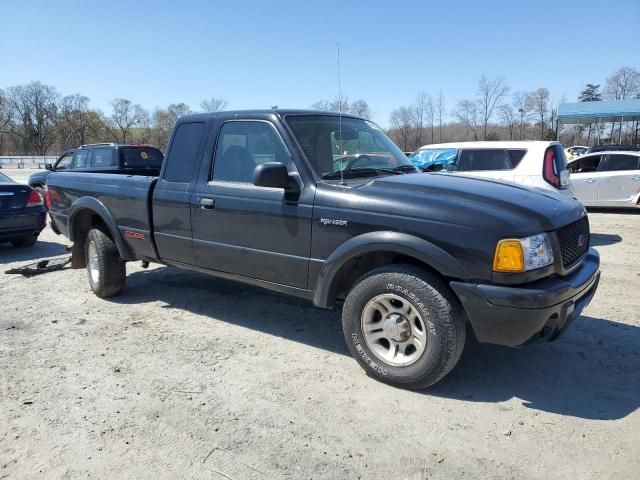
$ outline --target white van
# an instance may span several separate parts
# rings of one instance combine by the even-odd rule
[[[435,144],[423,146],[409,157],[416,166],[426,172],[444,171],[451,173],[510,181],[532,187],[542,188],[573,197],[566,157],[561,144],[555,141],[481,141],[477,142],[466,142]]]

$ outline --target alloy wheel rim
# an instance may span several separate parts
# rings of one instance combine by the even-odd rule
[[[426,324],[419,310],[408,300],[395,294],[388,293],[379,295],[371,299],[364,307],[361,319],[361,327],[367,348],[380,360],[389,365],[403,367],[413,364],[423,355],[427,343]]]
[[[97,250],[93,241],[90,241],[88,248],[88,255],[89,272],[92,280],[94,284],[98,283],[99,279],[99,266]]]

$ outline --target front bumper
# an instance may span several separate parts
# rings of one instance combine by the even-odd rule
[[[476,284],[460,282],[451,282],[451,286],[459,298],[466,311],[475,334],[480,342],[511,346],[516,346],[543,341],[550,341],[556,339],[590,302],[594,295],[600,278],[599,263],[599,255],[594,249],[590,249],[581,266],[569,275],[563,277],[555,276],[524,285],[510,286]]]

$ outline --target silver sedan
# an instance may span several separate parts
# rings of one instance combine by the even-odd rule
[[[611,151],[587,154],[569,163],[568,168],[570,172],[570,177],[577,199],[586,206],[617,207],[626,207],[639,208],[640,194],[640,152],[620,151]]]

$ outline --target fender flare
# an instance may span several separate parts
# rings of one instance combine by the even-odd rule
[[[113,216],[105,206],[105,205],[95,198],[86,196],[78,198],[74,201],[71,207],[67,223],[69,239],[75,243],[77,234],[76,229],[77,229],[76,222],[79,214],[84,211],[90,211],[100,217],[108,229],[118,249],[120,256],[123,260],[133,260],[134,258],[125,242],[121,233]]]
[[[441,248],[428,241],[415,236],[400,232],[388,231],[377,231],[363,234],[350,239],[335,249],[326,260],[318,276],[313,302],[317,307],[327,308],[331,307],[335,300],[336,280],[343,266],[352,259],[363,254],[379,252],[391,252],[412,257],[428,265],[443,276],[461,279],[470,279],[469,275],[455,258]]]

